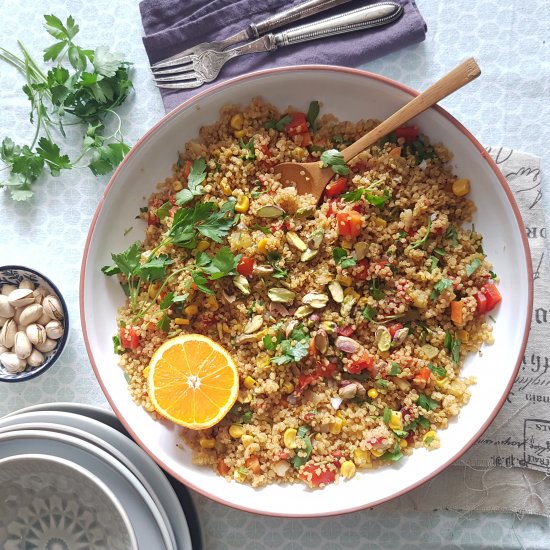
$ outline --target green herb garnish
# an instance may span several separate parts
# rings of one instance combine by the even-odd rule
[[[317,129],[317,118],[319,114],[320,110],[320,105],[318,101],[315,100],[310,102],[307,114],[306,115],[306,119],[312,131],[315,132]]]
[[[246,424],[251,423],[253,416],[253,412],[249,410],[249,411],[244,412],[241,417],[240,420],[242,424]]]
[[[428,216],[428,220],[425,234],[422,238],[415,242],[411,244],[411,249],[415,249],[420,247],[426,243],[430,233],[432,222],[431,216]]]
[[[391,362],[391,367],[389,373],[390,376],[396,376],[401,373],[401,368],[399,364],[395,362]]]
[[[309,340],[310,338],[308,333],[304,329],[303,325],[298,325],[292,332],[289,338],[279,342],[279,346],[281,353],[281,355],[272,358],[271,362],[277,365],[281,365],[294,362],[298,362],[308,355]]]
[[[434,410],[438,408],[439,407],[439,403],[424,394],[420,394],[416,403],[419,406],[425,409],[426,410]]]
[[[344,248],[335,247],[333,250],[333,258],[336,264],[340,266],[345,269],[357,265],[357,261],[353,258],[348,256],[347,252]]]
[[[335,173],[341,175],[347,175],[351,172],[344,160],[343,154],[339,151],[335,149],[331,149],[323,152],[320,158],[324,168],[330,166]]]
[[[310,457],[313,450],[309,433],[310,433],[309,427],[305,426],[300,426],[297,431],[297,438],[301,440],[304,443],[305,449],[302,449],[301,446],[297,449],[297,454],[288,461],[293,465],[294,468],[298,468],[306,464]],[[298,452],[303,453],[305,452],[305,456],[298,456]]]
[[[373,279],[370,284],[369,287],[369,292],[373,299],[377,300],[381,300],[385,297],[385,293],[380,287],[380,281],[377,279]]]
[[[241,158],[244,160],[254,160],[256,159],[254,139],[252,136],[246,144],[241,138],[239,142],[241,149],[245,150],[245,154]]]
[[[437,366],[429,362],[428,367],[431,372],[441,378],[445,377],[446,375],[446,369],[440,366]]]
[[[46,73],[30,55],[24,45],[18,42],[22,53],[20,57],[0,47],[0,59],[15,67],[26,79],[23,91],[31,103],[30,122],[37,127],[31,145],[18,146],[9,138],[5,137],[0,146],[0,157],[10,172],[8,178],[0,183],[0,187],[8,187],[14,200],[21,201],[29,199],[33,194],[31,187],[47,167],[52,176],[58,176],[62,170],[87,167],[96,175],[106,174],[118,165],[129,149],[122,136],[120,118],[114,110],[124,102],[132,87],[129,72],[130,64],[122,60],[120,54],[111,53],[105,46],[94,50],[81,48],[73,41],[80,29],[71,15],[64,23],[54,15],[45,15],[45,29],[57,41],[44,50],[44,61],[56,62]],[[59,144],[54,141],[54,131],[65,139],[65,124],[80,124],[86,127],[81,151],[76,160],[71,161],[67,155],[62,153]],[[113,134],[105,136],[105,126],[113,117],[118,123]]]
[[[458,235],[455,227],[451,225],[446,229],[445,235],[444,235],[446,239],[451,241],[453,247],[457,247],[458,245]]]
[[[372,321],[377,314],[377,310],[374,308],[370,306],[366,306],[362,313],[363,318],[369,321]]]
[[[121,345],[120,338],[118,334],[117,334],[112,337],[113,346],[113,350],[115,354],[121,354],[124,352],[124,348]]]
[[[383,415],[383,419],[384,423],[388,424],[389,423],[391,419],[391,415],[392,411],[390,408],[386,407],[384,409]]]
[[[290,115],[286,115],[277,121],[272,119],[272,120],[266,122],[264,126],[267,129],[274,129],[280,132],[284,131],[286,125],[287,125],[292,121],[292,117]]]
[[[434,289],[430,295],[430,299],[433,300],[437,299],[442,292],[447,289],[453,287],[453,281],[449,279],[442,278],[434,285]]]
[[[156,210],[156,216],[160,219],[158,220],[162,220],[168,216],[170,211],[172,207],[172,203],[168,201],[164,203]]]
[[[479,267],[480,267],[482,262],[478,258],[474,258],[466,267],[466,272],[469,278]]]
[[[432,255],[429,259],[430,259],[430,264],[428,268],[429,272],[431,273],[437,266],[439,262],[439,259],[436,257]]]

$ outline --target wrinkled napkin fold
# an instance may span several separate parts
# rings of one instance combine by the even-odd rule
[[[302,64],[328,64],[354,67],[398,49],[425,40],[426,25],[413,0],[397,0],[404,6],[404,14],[398,21],[389,25],[364,31],[354,32],[281,48],[276,51],[243,56],[228,63],[214,82],[189,90],[161,90],[164,105],[167,112],[198,92],[223,81],[255,70]],[[251,22],[259,22],[282,10],[302,2],[303,0],[144,0],[139,4],[145,34],[143,41],[150,63],[154,63],[205,41],[220,40],[244,29]],[[322,18],[374,3],[354,0],[337,8],[325,11],[316,18]],[[313,19],[308,19],[291,24],[296,25],[308,23]]]

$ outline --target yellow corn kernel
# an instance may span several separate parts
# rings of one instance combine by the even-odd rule
[[[254,439],[253,435],[245,434],[243,436],[242,434],[241,441],[242,443],[245,448],[249,446],[253,443]]]
[[[448,378],[446,377],[443,378],[435,381],[435,385],[439,387],[440,388],[442,388],[446,386],[448,382]]]
[[[225,196],[229,196],[232,194],[232,190],[231,188],[225,179],[222,179],[220,182],[220,187]]]
[[[453,182],[452,186],[452,190],[455,195],[456,196],[460,197],[464,196],[468,194],[470,190],[470,180],[465,178],[461,179],[458,179]]]
[[[330,423],[329,428],[329,432],[332,434],[336,435],[341,433],[344,422],[341,418],[337,417],[336,417],[333,422]]]
[[[183,318],[176,318],[174,321],[176,325],[182,326],[187,325],[191,324],[190,323],[189,319]]]
[[[352,285],[353,281],[351,277],[347,275],[343,275],[341,274],[337,276],[338,283],[339,282],[343,285],[348,287]]]
[[[198,306],[194,304],[192,304],[190,305],[185,307],[184,310],[185,314],[190,317],[196,315],[198,312]]]
[[[470,335],[468,331],[462,329],[462,330],[457,331],[457,336],[460,341],[464,343],[469,341],[469,337]]]
[[[147,366],[143,369],[143,373],[142,373],[144,378],[148,378],[149,372],[150,372],[150,368],[151,367]]]
[[[258,252],[263,253],[261,254],[265,253],[268,241],[268,239],[267,238],[263,238],[258,242],[257,246]]]
[[[289,382],[286,382],[283,386],[282,388],[283,392],[287,394],[291,394],[293,392],[295,387],[293,383]]]
[[[196,248],[196,250],[201,251],[205,251],[210,247],[210,243],[209,242],[205,240],[201,240],[198,244]]]
[[[235,439],[240,439],[243,435],[244,432],[242,426],[241,426],[237,424],[232,424],[234,425],[231,425],[228,431],[230,436]]]
[[[199,441],[201,448],[206,449],[211,449],[215,447],[215,439],[211,438],[201,438]]]
[[[355,475],[356,471],[356,466],[354,462],[350,460],[348,460],[343,462],[340,468],[340,474],[343,478],[347,479],[351,479]]]
[[[316,433],[314,437],[315,441],[319,441],[318,442],[322,440],[323,438],[323,434],[321,433]]]
[[[151,300],[155,299],[156,294],[157,295],[159,288],[158,284],[154,283],[150,285],[148,289],[148,295]]]
[[[230,125],[232,129],[237,130],[241,130],[243,127],[244,120],[243,119],[243,115],[240,113],[236,113],[238,114],[233,115],[230,121]]]
[[[175,181],[174,181],[172,185],[172,189],[175,191],[181,191],[183,187],[183,185],[181,181],[177,180]]]
[[[370,451],[373,456],[378,457],[382,456],[383,455],[385,451],[382,450],[372,449]]]
[[[270,357],[268,356],[261,356],[257,358],[256,363],[257,368],[263,371],[271,368],[271,364]]]
[[[286,448],[290,449],[294,449],[296,446],[296,440],[297,430],[293,428],[287,428],[284,433],[283,437],[283,441]]]
[[[388,423],[389,428],[393,430],[402,430],[403,428],[402,417],[402,413],[399,411],[392,411],[391,414],[390,420]]]
[[[306,156],[307,152],[304,148],[300,147],[295,147],[291,154],[295,160],[300,160]]]
[[[371,463],[370,455],[368,452],[358,448],[356,448],[353,453],[353,458],[354,462],[357,467],[369,467]]]
[[[337,411],[335,415],[337,417],[341,419],[342,421],[342,426],[345,426],[347,423],[345,419],[344,415],[342,411]]]
[[[215,311],[219,309],[219,305],[217,300],[215,296],[213,295],[209,295],[206,299],[205,304],[207,309],[211,311]]]
[[[377,227],[384,228],[387,226],[387,221],[382,218],[378,217],[375,217],[374,219],[374,223]]]
[[[244,385],[247,389],[251,389],[256,385],[256,381],[250,376],[246,376],[244,379],[243,383]]]
[[[235,138],[240,139],[244,138],[246,134],[245,130],[241,129],[242,130],[235,130],[234,133]]]
[[[249,210],[250,202],[248,196],[244,195],[240,198],[239,198],[235,206],[235,211],[241,213],[245,213]]]
[[[401,439],[399,442],[400,448],[404,449],[405,448],[408,446],[408,442],[404,439]]]
[[[426,432],[423,437],[423,442],[425,445],[429,445],[432,442],[436,435],[435,431],[431,430],[427,432]]]
[[[373,388],[372,388],[368,390],[367,394],[371,399],[375,399],[378,397],[379,393],[377,389]]]

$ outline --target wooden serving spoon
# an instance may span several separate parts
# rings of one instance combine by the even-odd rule
[[[365,149],[404,124],[433,105],[478,77],[481,72],[474,58],[469,58],[417,96],[383,122],[348,147],[341,151],[345,162],[347,163]],[[281,181],[285,183],[293,183],[299,194],[311,194],[319,201],[324,191],[326,186],[335,175],[331,167],[323,167],[321,161],[302,163],[286,162],[274,166],[275,173],[281,174]]]

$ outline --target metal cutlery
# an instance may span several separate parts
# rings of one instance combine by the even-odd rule
[[[159,66],[152,68],[154,79],[158,87],[176,89],[186,89],[198,87],[217,78],[223,66],[230,60],[239,56],[254,53],[273,51],[281,47],[307,41],[375,27],[392,23],[398,19],[403,13],[403,8],[399,3],[387,1],[375,4],[323,19],[316,22],[288,29],[279,33],[274,34],[270,33],[260,38],[231,49],[223,51],[207,50],[201,53],[183,56]]]
[[[295,21],[310,17],[324,11],[351,1],[352,0],[308,0],[272,16],[267,19],[257,23],[251,23],[243,30],[221,41],[206,42],[199,44],[152,65],[152,68],[157,68],[171,66],[173,62],[190,55],[199,55],[208,50],[216,51],[220,52],[229,47],[238,43],[256,39],[265,34]]]

